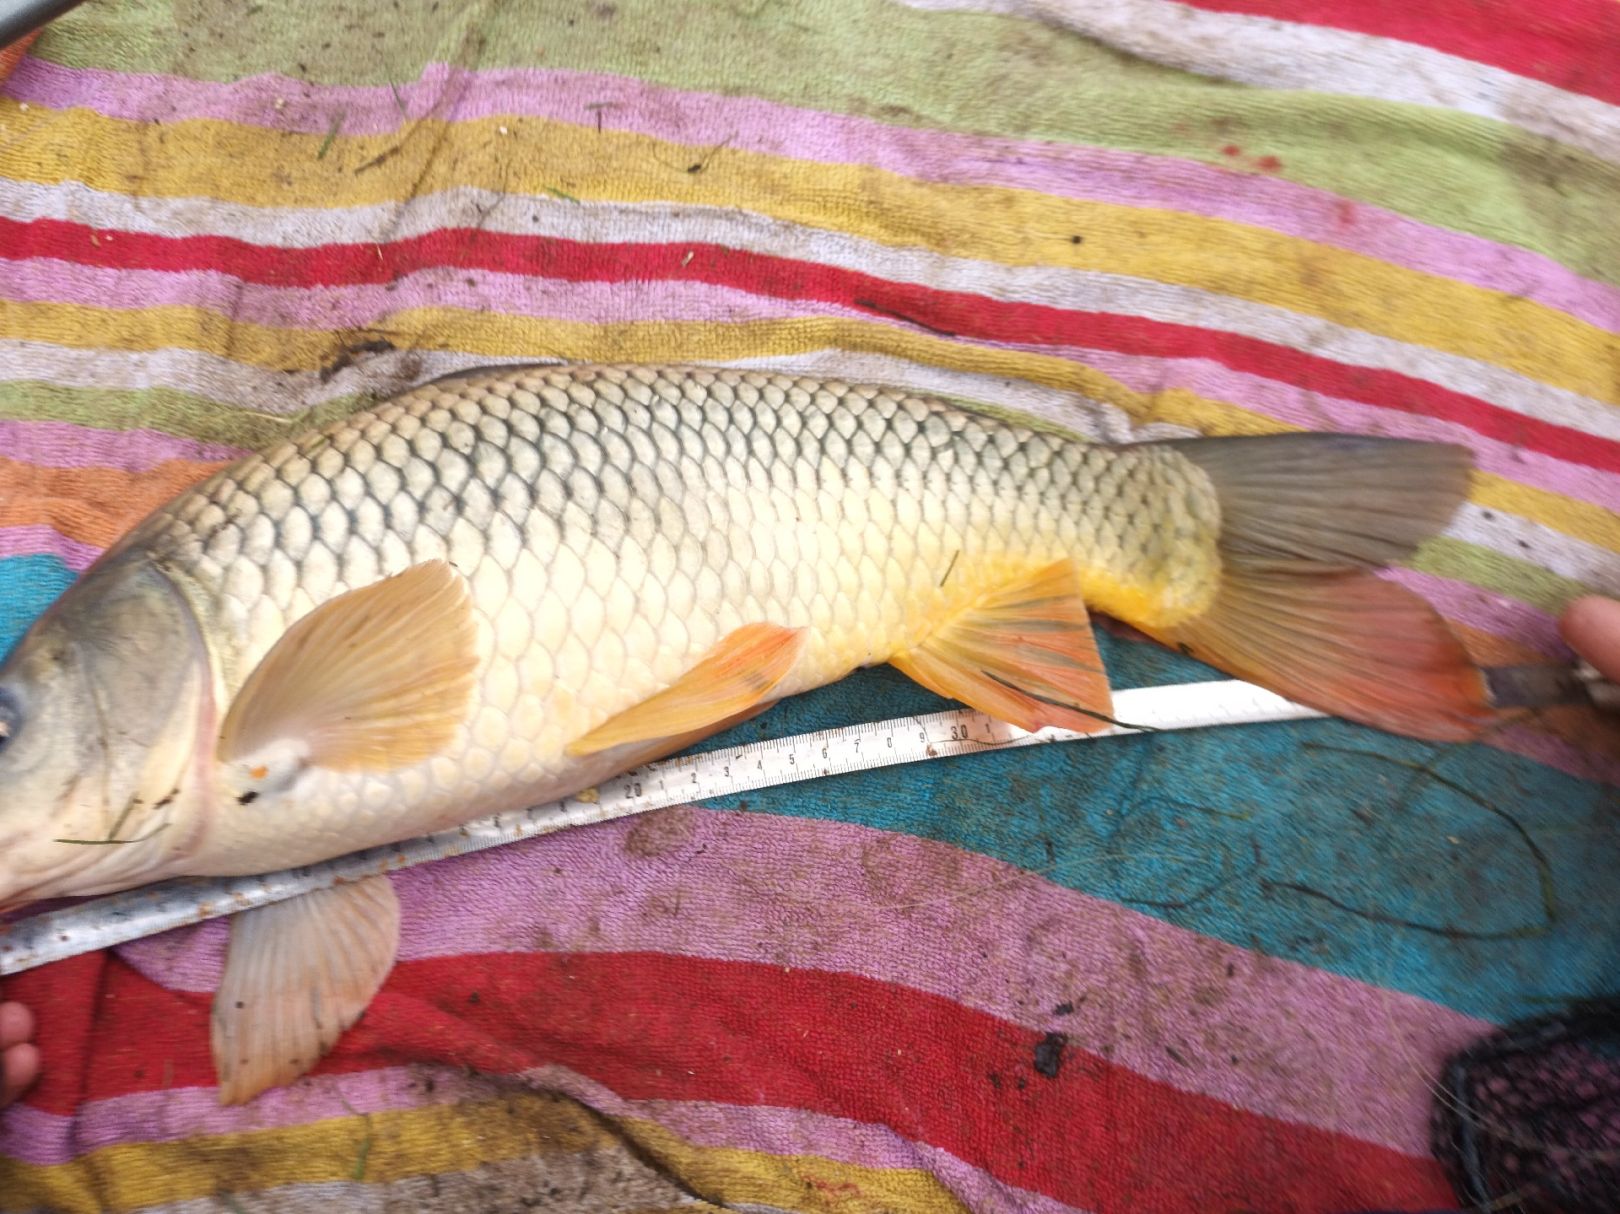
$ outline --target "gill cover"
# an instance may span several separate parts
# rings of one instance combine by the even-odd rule
[[[107,892],[166,876],[169,863],[188,843],[184,809],[190,804],[192,761],[210,702],[207,658],[192,610],[171,581],[140,552],[127,550],[94,567],[35,623],[0,669],[0,698],[7,734],[0,742],[0,904],[13,905],[43,897]]]

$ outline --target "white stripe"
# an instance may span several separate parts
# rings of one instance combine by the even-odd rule
[[[1620,113],[1609,103],[1490,65],[1397,39],[1250,15],[1212,12],[1164,0],[899,0],[909,6],[924,9],[990,12],[1032,19],[1072,30],[1146,59],[1188,71],[1264,87],[1341,94],[1450,109],[1509,124],[1620,164]]]
[[[186,392],[252,413],[285,419],[295,428],[298,414],[329,401],[366,392],[383,398],[431,378],[473,365],[530,364],[561,361],[542,357],[497,357],[441,351],[394,351],[368,356],[322,383],[316,371],[274,372],[194,350],[170,348],[138,352],[99,348],[82,349],[32,341],[0,339],[0,366],[5,380],[37,381],[70,388],[136,391],[167,388]]]
[[[1267,304],[1131,276],[1044,266],[1011,266],[897,247],[736,210],[671,204],[570,203],[546,196],[501,195],[469,187],[417,198],[403,213],[394,204],[332,209],[259,208],[200,199],[135,198],[93,191],[76,184],[54,187],[16,181],[0,197],[0,216],[22,221],[43,217],[168,236],[216,233],[277,248],[404,239],[448,227],[480,227],[488,231],[609,243],[712,243],[752,252],[825,264],[910,284],[1060,308],[1102,311],[1242,335],[1352,365],[1409,374],[1512,412],[1620,441],[1620,408],[1489,363],[1396,340]]]
[[[323,384],[315,372],[284,373],[267,371],[201,352],[172,348],[146,352],[73,348],[38,342],[0,340],[0,363],[10,380],[35,380],[69,388],[127,390],[174,388],[237,408],[289,420],[319,404],[364,393],[380,399],[428,379],[473,366],[560,362],[542,357],[501,357],[444,351],[394,351],[366,357]],[[1128,414],[1114,406],[1074,393],[1020,381],[921,364],[895,357],[829,348],[797,355],[763,356],[731,360],[696,360],[708,365],[763,369],[882,384],[1020,411],[1101,442],[1125,442],[1193,435],[1195,430],[1165,423],[1134,424]]]
[[[322,383],[312,371],[289,375],[244,366],[208,354],[169,349],[145,353],[76,349],[32,342],[0,341],[0,362],[13,380],[33,379],[69,387],[134,390],[171,386],[243,409],[286,419],[290,434],[301,426],[297,416],[316,404],[364,393],[380,399],[430,378],[471,366],[559,361],[539,358],[494,358],[474,353],[396,351],[373,356]],[[712,365],[775,369],[793,373],[880,383],[1018,411],[1100,441],[1119,442],[1190,436],[1196,431],[1162,423],[1135,426],[1124,412],[1084,396],[1020,381],[947,369],[898,358],[829,348],[802,354],[708,361]],[[1620,593],[1620,563],[1613,552],[1519,516],[1467,503],[1447,531],[1447,535],[1608,592]]]
[[[1589,589],[1600,593],[1620,594],[1620,554],[1518,515],[1465,502],[1445,533],[1449,536],[1545,569],[1562,577],[1582,583]]]

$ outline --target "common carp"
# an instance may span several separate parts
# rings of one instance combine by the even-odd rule
[[[1023,728],[1102,729],[1112,704],[1088,613],[1106,613],[1185,653],[1326,712],[1420,738],[1471,738],[1491,717],[1484,677],[1437,614],[1418,595],[1373,574],[1443,528],[1465,494],[1472,461],[1460,446],[1324,433],[1103,445],[1002,421],[954,403],[889,389],[760,372],[675,367],[532,366],[458,373],[232,465],[155,511],[113,547],[37,621],[0,670],[0,904],[109,892],[179,875],[242,875],[309,863],[572,794],[863,666],[889,662],[926,687]],[[378,876],[235,916],[211,1034],[221,1100],[234,1103],[305,1073],[365,1008],[394,962],[400,910],[388,878]]]

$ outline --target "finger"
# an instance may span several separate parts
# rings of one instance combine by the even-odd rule
[[[1610,680],[1620,680],[1620,601],[1596,596],[1588,596],[1576,600],[1567,607],[1560,621],[1561,633],[1568,644]]]
[[[37,1047],[30,1043],[22,1043],[11,1047],[0,1054],[0,1109],[10,1104],[37,1080],[40,1067],[40,1055]]]
[[[16,1002],[0,1002],[0,1050],[31,1040],[35,1030],[34,1016],[28,1007]]]

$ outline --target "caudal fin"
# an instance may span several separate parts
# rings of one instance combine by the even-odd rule
[[[1407,557],[1420,542],[1442,530],[1466,494],[1471,461],[1466,448],[1445,444],[1333,434],[1296,434],[1265,437],[1187,440],[1166,443],[1202,469],[1214,485],[1221,507],[1222,588],[1204,614],[1154,635],[1200,660],[1322,711],[1402,734],[1452,742],[1475,737],[1492,716],[1484,677],[1440,616],[1419,596],[1368,571]]]

